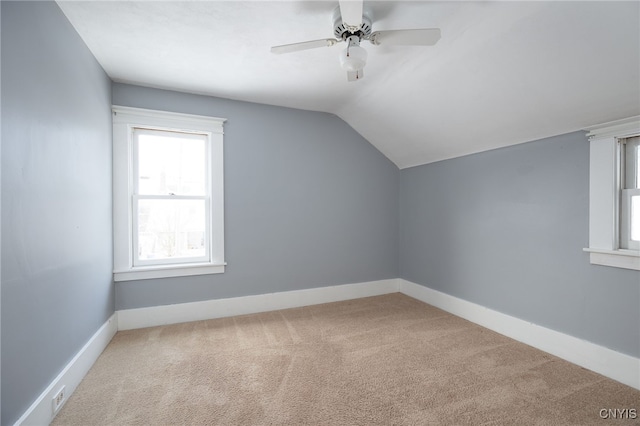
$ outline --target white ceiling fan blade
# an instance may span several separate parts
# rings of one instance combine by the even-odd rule
[[[348,71],[347,74],[348,82],[360,80],[364,77],[363,69],[359,69],[355,71]]]
[[[339,42],[339,40],[331,38],[323,39],[290,44],[275,46],[271,47],[271,53],[278,54],[287,53],[311,49],[322,47],[329,47]]]
[[[340,11],[343,23],[348,27],[356,27],[359,29],[362,24],[363,8],[363,0],[339,0]]]
[[[420,29],[398,30],[377,31],[370,34],[367,38],[375,45],[416,45],[427,46],[434,45],[440,39],[441,33],[439,28],[433,28],[431,29]]]

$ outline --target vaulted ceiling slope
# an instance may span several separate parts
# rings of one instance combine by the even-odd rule
[[[399,167],[404,168],[582,129],[588,126],[640,114],[640,3],[636,1],[497,2],[365,1],[365,8],[373,17],[373,30],[424,28],[441,28],[442,39],[433,47],[375,46],[367,42],[362,45],[369,53],[363,81],[349,82],[337,59],[345,44],[281,55],[270,54],[270,46],[333,37],[332,15],[338,1],[124,1],[58,1],[61,8],[113,81],[191,92],[239,100],[334,113],[346,121]]]

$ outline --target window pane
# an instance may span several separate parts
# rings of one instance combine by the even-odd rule
[[[636,146],[636,150],[635,167],[636,174],[635,183],[636,181],[635,188],[640,188],[640,147]]]
[[[138,258],[142,260],[163,259],[193,257],[202,257],[206,255],[205,249],[206,245],[205,236],[206,229],[205,220],[205,200],[138,200]]]
[[[636,189],[640,188],[640,137],[635,136],[624,140],[623,161],[625,173],[622,177],[623,179],[623,189]]]
[[[630,222],[631,222],[630,226],[631,230],[631,240],[636,241],[640,241],[640,196],[631,196],[631,218]]]
[[[165,195],[169,194],[184,195],[205,195],[206,153],[205,142],[207,136],[201,135],[182,134],[177,132],[141,131],[136,133],[138,154],[138,194],[145,195]]]

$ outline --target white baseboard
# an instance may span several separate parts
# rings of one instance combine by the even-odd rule
[[[398,279],[393,279],[316,288],[231,298],[131,309],[117,311],[118,315],[118,330],[124,330],[210,319],[263,312],[340,301],[398,292]]]
[[[15,424],[15,426],[24,425],[46,425],[50,424],[54,417],[53,406],[53,398],[64,385],[65,387],[65,397],[60,408],[64,405],[84,377],[111,340],[117,331],[117,321],[116,316],[115,312],[98,330],[35,401]]]
[[[604,347],[566,334],[528,322],[458,298],[403,279],[398,279],[399,291],[409,296],[446,311],[521,342],[598,373],[617,381],[640,390],[640,359]]]

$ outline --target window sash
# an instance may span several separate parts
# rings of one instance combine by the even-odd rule
[[[170,130],[147,126],[132,128],[133,150],[132,197],[132,219],[131,223],[132,264],[134,266],[169,265],[207,263],[211,262],[211,184],[210,135],[198,132],[190,132]],[[140,241],[139,200],[169,200],[178,202],[182,200],[203,200],[205,205],[204,220],[204,256],[180,257],[167,257],[156,259],[140,259]],[[204,141],[204,186],[205,195],[163,194],[140,194],[139,187],[140,176],[139,169],[140,162],[139,137],[144,135],[148,136],[167,137],[175,136],[181,139],[190,139]]]
[[[632,202],[631,204],[632,197],[640,197],[640,189],[626,189],[621,191],[621,203],[620,238],[620,247],[624,249],[636,250],[640,250],[640,241],[632,240],[632,231],[638,231],[632,228]]]
[[[211,206],[210,197],[204,196],[180,196],[176,195],[166,196],[161,196],[139,195],[134,194],[132,197],[132,244],[133,266],[167,265],[209,263],[212,261],[211,256]],[[139,228],[139,200],[164,200],[180,202],[182,200],[200,200],[204,201],[205,212],[204,213],[204,252],[203,256],[181,257],[168,257],[156,259],[140,259],[139,254],[139,237],[140,233]]]
[[[205,168],[204,179],[204,195],[210,196],[211,192],[211,135],[206,133],[181,131],[146,127],[132,127],[133,151],[133,166],[132,183],[133,194],[140,194],[139,185],[140,178],[139,167],[140,162],[139,145],[139,136],[154,136],[165,137],[172,134],[176,135],[181,139],[187,139],[200,140],[204,142],[205,150],[203,159]],[[168,195],[166,194],[152,194],[155,195]]]

